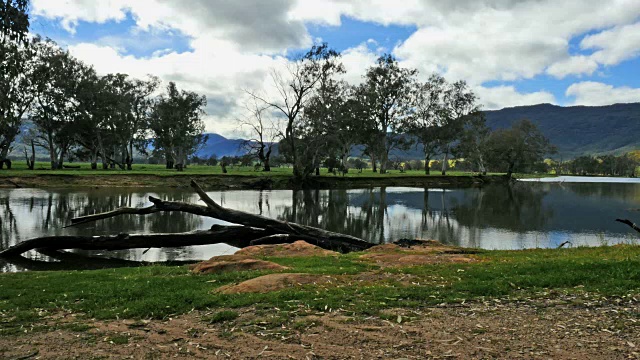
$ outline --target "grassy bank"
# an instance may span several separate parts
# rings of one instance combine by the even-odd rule
[[[194,178],[208,189],[243,188],[249,189],[256,188],[284,189],[293,188],[292,179],[292,168],[273,168],[271,172],[256,171],[253,167],[228,167],[228,174],[223,174],[220,166],[191,165],[183,172],[167,169],[161,165],[138,164],[133,166],[133,170],[128,171],[116,169],[104,170],[92,170],[87,163],[73,164],[81,168],[54,170],[49,170],[46,163],[36,163],[36,170],[28,170],[23,162],[15,162],[11,170],[0,170],[0,187],[70,187],[119,186],[136,187],[140,186],[155,187],[187,187],[190,178]],[[481,178],[470,172],[450,171],[445,177],[436,172],[427,176],[423,171],[411,170],[407,171],[391,170],[386,174],[373,173],[369,168],[361,172],[353,169],[345,175],[329,173],[327,168],[322,168],[319,176],[313,176],[309,186],[320,188],[339,188],[385,186],[471,186],[489,182],[506,182],[502,174],[490,174]]]
[[[43,320],[61,313],[77,316],[75,326],[81,326],[87,319],[166,319],[199,310],[214,312],[214,317],[203,321],[222,321],[234,318],[237,309],[250,307],[255,311],[269,310],[279,324],[287,323],[291,314],[323,312],[329,309],[340,309],[351,316],[367,316],[384,317],[386,309],[415,309],[442,304],[457,304],[490,300],[511,301],[533,298],[550,299],[560,295],[571,295],[578,306],[585,299],[625,302],[640,293],[640,246],[621,245],[609,247],[548,250],[541,249],[518,251],[481,251],[473,256],[474,263],[450,263],[405,267],[381,267],[361,259],[355,253],[333,257],[268,258],[269,260],[291,268],[286,272],[345,276],[357,279],[312,286],[294,286],[277,292],[228,295],[214,292],[220,287],[257,277],[269,273],[264,271],[251,271],[204,275],[192,275],[186,267],[155,266],[89,271],[34,272],[0,274],[0,336],[22,336],[31,332],[48,331],[62,325]]]

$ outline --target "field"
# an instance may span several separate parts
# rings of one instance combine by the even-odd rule
[[[164,165],[154,164],[134,164],[131,171],[117,169],[99,170],[92,170],[89,163],[71,163],[67,165],[80,166],[80,168],[55,170],[51,170],[48,162],[36,162],[35,170],[28,170],[25,161],[15,161],[11,170],[0,170],[0,177],[14,177],[40,175],[58,175],[71,176],[94,175],[143,175],[166,176],[213,175],[224,175],[220,166],[190,165],[182,172],[178,172],[174,169],[166,169]],[[270,172],[264,172],[251,166],[227,166],[228,175],[257,176],[267,176],[271,177],[284,176],[292,176],[294,170],[290,167],[273,167]],[[424,170],[409,170],[403,171],[391,169],[387,174],[374,173],[371,169],[365,169],[361,172],[356,169],[350,169],[345,176],[354,178],[363,177],[403,177],[416,176],[421,177],[425,176]],[[447,176],[462,176],[477,175],[477,173],[453,170],[447,171]],[[335,174],[329,173],[327,168],[320,168],[320,175],[326,177],[343,177],[340,173]],[[521,174],[520,176],[542,177],[553,176],[548,174],[532,175]],[[440,171],[432,170],[430,176],[441,176]],[[486,175],[504,175],[504,173],[490,173]]]
[[[269,354],[274,358],[304,358],[311,350],[319,358],[355,358],[362,349],[386,358],[512,357],[583,358],[627,358],[636,356],[640,322],[640,246],[621,245],[612,247],[511,251],[461,251],[471,262],[432,263],[415,266],[385,266],[363,259],[359,253],[322,257],[265,257],[261,258],[288,267],[287,274],[315,274],[319,282],[265,293],[224,294],[217,290],[275,271],[246,271],[200,275],[193,274],[186,267],[156,266],[89,271],[30,272],[0,275],[0,356],[17,357],[35,352],[46,358],[84,356],[102,351],[105,357],[154,353],[155,357],[190,356],[232,358],[258,357]]]

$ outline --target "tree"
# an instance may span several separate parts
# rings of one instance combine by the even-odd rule
[[[524,119],[513,124],[511,128],[505,129],[500,129],[492,132],[487,141],[487,159],[492,165],[501,170],[506,170],[508,178],[516,171],[525,171],[531,166],[537,162],[543,161],[545,154],[556,152],[555,147],[551,145],[549,141],[531,121]]]
[[[480,108],[476,102],[477,98],[475,94],[471,91],[465,81],[458,81],[445,87],[443,97],[443,109],[440,126],[438,133],[439,151],[443,156],[442,167],[442,175],[446,175],[446,171],[448,164],[448,156],[456,141],[459,140],[465,126],[465,121],[472,119],[469,115],[478,112]]]
[[[149,121],[153,107],[153,100],[150,96],[156,91],[161,81],[155,76],[149,75],[147,80],[133,79],[128,79],[130,92],[130,110],[132,113],[131,121],[126,128],[124,142],[125,146],[124,153],[126,154],[125,161],[128,170],[132,170],[133,156],[133,152],[134,148],[145,154],[148,143],[147,138],[147,130]]]
[[[299,182],[304,182],[309,174],[308,167],[309,165],[299,158],[300,145],[297,143],[301,141],[297,132],[300,128],[300,120],[308,101],[313,94],[320,80],[329,76],[337,71],[341,66],[337,61],[339,54],[324,43],[320,45],[315,45],[305,54],[287,65],[287,72],[284,74],[273,71],[271,76],[279,97],[275,99],[269,99],[254,93],[248,92],[251,97],[274,109],[285,117],[286,125],[283,140],[285,141],[293,168],[294,175]],[[308,147],[308,143],[303,146]]]
[[[399,66],[396,59],[389,53],[378,58],[377,65],[369,68],[365,76],[365,81],[359,89],[361,93],[359,99],[364,102],[365,116],[363,117],[370,125],[366,127],[368,136],[378,142],[370,151],[380,153],[380,174],[386,173],[388,165],[390,151],[395,148],[406,149],[410,144],[407,138],[401,134],[403,130],[413,105],[412,99],[410,95],[414,84],[414,78],[417,73],[416,69],[406,69]]]
[[[471,167],[486,176],[486,165],[485,161],[490,130],[486,125],[486,119],[483,112],[477,111],[466,116],[464,120],[459,142],[453,149],[453,154],[464,159],[469,163]]]
[[[426,82],[418,85],[415,92],[415,107],[411,115],[408,119],[407,129],[409,133],[416,138],[418,144],[422,145],[424,154],[425,164],[429,164],[433,156],[436,155],[439,144],[439,132],[442,121],[443,113],[444,109],[443,98],[445,87],[447,86],[446,81],[443,77],[437,74],[433,74]],[[429,175],[430,171],[429,166],[425,166],[425,174]]]
[[[260,161],[265,172],[271,171],[271,167],[270,160],[273,149],[281,132],[278,127],[276,120],[269,116],[270,107],[261,106],[253,98],[252,104],[247,106],[248,115],[243,119],[238,120],[241,128],[248,129],[251,134],[251,139],[243,141],[241,145],[252,157],[256,158]]]
[[[206,104],[206,97],[186,90],[179,91],[175,83],[170,82],[167,88],[167,95],[162,94],[155,104],[151,113],[149,125],[152,132],[152,143],[156,151],[162,151],[165,155],[165,159],[167,163],[167,168],[175,168],[182,172],[188,156],[196,152],[199,147],[207,141],[207,136],[203,134],[205,128],[201,117],[205,114],[203,109]]]
[[[6,164],[10,169],[10,162],[7,158],[13,143],[20,130],[24,116],[34,97],[32,84],[33,64],[33,52],[27,37],[29,22],[27,0],[0,0],[0,170]]]
[[[34,71],[35,97],[35,103],[30,115],[31,119],[37,130],[35,144],[48,150],[52,169],[62,168],[64,160],[74,142],[75,132],[75,122],[79,116],[80,105],[78,100],[80,91],[80,84],[92,75],[92,70],[71,56],[68,52],[63,50],[50,40],[35,42],[37,57]]]
[[[26,41],[26,36],[28,32],[29,24],[28,8],[29,2],[28,0],[0,0],[0,43],[11,42],[22,42]]]

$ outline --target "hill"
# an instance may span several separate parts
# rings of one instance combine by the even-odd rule
[[[228,156],[239,156],[245,154],[246,152],[242,147],[243,139],[228,139],[218,134],[212,133],[208,133],[208,140],[200,150],[195,154],[200,157],[208,157],[214,154],[219,157]]]
[[[535,123],[539,128],[559,150],[559,154],[565,157],[573,157],[586,154],[621,153],[640,148],[640,103],[630,103],[628,104],[617,104],[606,106],[580,106],[564,107],[548,104],[544,104],[507,108],[495,111],[486,111],[488,126],[493,129],[509,127],[515,121],[526,118]]]

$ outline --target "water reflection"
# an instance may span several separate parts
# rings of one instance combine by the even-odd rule
[[[640,184],[620,184],[518,183],[511,186],[496,185],[466,189],[424,189],[399,187],[345,190],[257,191],[227,191],[209,192],[210,196],[224,206],[289,221],[319,227],[360,237],[374,243],[382,243],[402,238],[427,238],[461,246],[506,249],[556,246],[565,240],[577,245],[598,245],[605,242],[610,244],[635,240],[635,235],[623,225],[613,222],[618,217],[634,219],[638,214],[634,209],[640,208]],[[160,213],[143,216],[122,216],[64,229],[72,217],[111,210],[121,206],[134,207],[149,206],[149,195],[175,201],[198,202],[198,196],[187,190],[142,191],[138,189],[58,190],[11,189],[0,191],[0,249],[24,240],[43,235],[90,235],[145,232],[150,233],[181,232],[207,228],[221,221],[180,213]],[[103,254],[93,251],[75,251],[77,255],[106,255],[131,262],[146,261],[178,261],[203,259],[224,253],[232,253],[235,249],[223,244],[182,248],[121,250]],[[40,254],[29,254],[29,260],[52,260]],[[19,267],[4,264],[1,271],[16,271]]]

